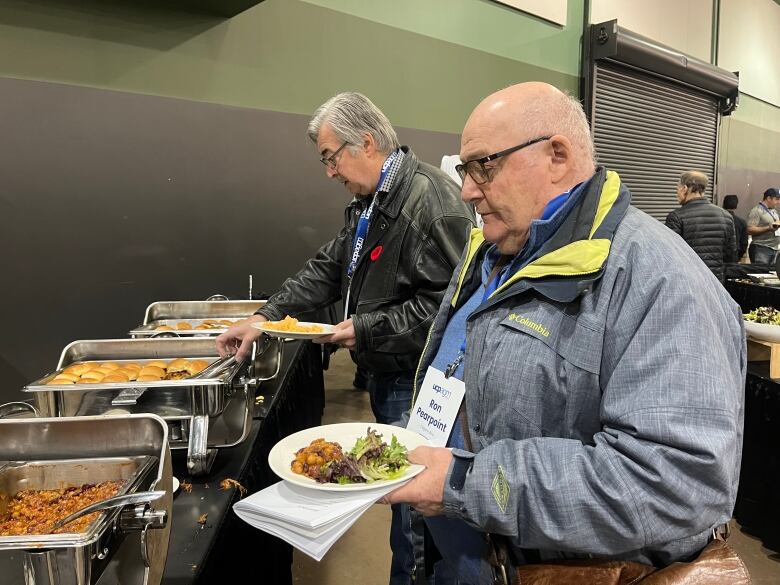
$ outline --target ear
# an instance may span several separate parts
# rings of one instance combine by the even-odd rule
[[[550,155],[549,166],[552,182],[556,183],[567,177],[574,165],[574,155],[572,143],[566,136],[560,135],[555,135],[550,138],[549,143],[548,151]]]
[[[363,135],[363,142],[362,146],[365,153],[370,159],[376,152],[376,142],[372,134],[367,133]]]

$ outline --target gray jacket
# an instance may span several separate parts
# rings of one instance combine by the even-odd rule
[[[444,489],[444,512],[480,529],[507,536],[519,557],[522,549],[537,549],[543,558],[591,556],[624,559],[662,565],[687,557],[705,546],[712,528],[730,519],[736,496],[741,455],[746,354],[744,329],[739,308],[687,244],[654,219],[630,206],[630,195],[616,174],[599,169],[576,207],[532,262],[513,276],[473,313],[467,324],[467,351],[464,370],[466,434],[475,455],[457,450]],[[479,284],[479,268],[487,246],[478,230],[474,230],[471,242],[451,282],[433,326],[418,370],[417,383],[435,354],[449,317]]]

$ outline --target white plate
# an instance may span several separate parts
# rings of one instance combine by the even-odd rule
[[[759,340],[780,343],[780,326],[774,325],[756,323],[751,321],[745,320],[745,326],[748,337]]]
[[[172,476],[172,494],[174,494],[179,490],[180,484],[179,480],[174,476],[173,478]]]
[[[424,470],[423,465],[411,465],[401,477],[391,480],[379,480],[369,483],[342,484],[326,483],[319,483],[307,476],[293,473],[290,467],[296,453],[300,448],[308,446],[315,439],[322,438],[330,442],[338,442],[345,453],[351,450],[357,438],[365,436],[368,426],[380,433],[384,441],[389,444],[393,435],[410,451],[419,446],[430,444],[427,439],[416,433],[407,429],[384,424],[360,422],[326,425],[303,430],[288,436],[277,443],[269,453],[269,464],[272,470],[285,481],[304,487],[328,491],[363,491],[402,483]]]
[[[322,328],[321,332],[312,333],[304,332],[280,331],[266,328],[267,325],[274,322],[267,322],[255,322],[251,323],[252,327],[260,330],[269,336],[288,339],[312,339],[328,335],[334,332],[334,325],[329,324],[306,322],[298,322],[303,326],[318,326]]]

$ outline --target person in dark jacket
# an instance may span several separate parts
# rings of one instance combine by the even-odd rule
[[[736,215],[735,211],[738,206],[739,200],[737,195],[726,195],[723,201],[723,208],[731,214],[734,223],[737,248],[737,261],[741,260],[744,256],[748,247],[748,241],[747,224],[745,220]]]
[[[373,413],[379,423],[395,423],[411,405],[414,373],[430,327],[475,220],[472,208],[461,200],[459,186],[441,170],[420,161],[408,147],[400,145],[396,133],[386,116],[364,95],[350,92],[336,95],[318,108],[309,124],[307,135],[317,146],[327,177],[339,181],[354,197],[345,212],[345,224],[334,239],[323,245],[295,276],[288,278],[257,314],[216,338],[220,356],[235,352],[238,359],[245,358],[260,331],[251,327],[252,322],[281,319],[343,300],[345,309],[344,320],[335,326],[335,333],[316,339],[321,343],[335,343],[349,349],[356,364],[366,375]],[[394,505],[390,540],[393,553],[390,584],[410,584],[414,565],[407,513]]]
[[[697,171],[688,171],[682,174],[677,189],[677,198],[682,207],[669,213],[666,219],[666,226],[673,230],[685,240],[721,282],[724,281],[725,263],[736,261],[736,242],[734,222],[727,212],[709,202],[704,196],[707,183],[707,176]]]

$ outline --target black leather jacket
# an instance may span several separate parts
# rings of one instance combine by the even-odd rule
[[[408,373],[415,369],[431,324],[474,223],[474,212],[461,200],[458,186],[441,170],[420,161],[407,147],[403,147],[406,155],[392,189],[377,200],[364,246],[352,279],[349,312],[352,317],[356,335],[356,346],[352,354],[353,359],[361,368],[378,373]],[[321,308],[347,296],[348,280],[346,276],[357,222],[364,206],[370,203],[370,198],[353,202],[345,210],[345,226],[334,239],[324,245],[295,276],[289,278],[258,313],[275,320],[307,310]]]
[[[734,223],[728,212],[712,204],[704,198],[698,198],[686,202],[679,208],[669,213],[666,219],[666,225],[680,235],[720,280],[724,281],[724,263],[736,261],[736,243]]]

